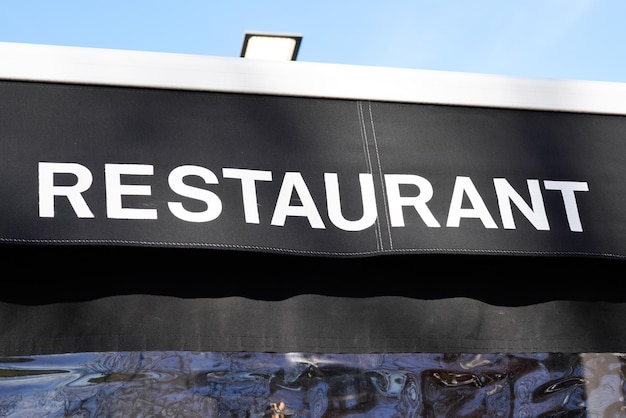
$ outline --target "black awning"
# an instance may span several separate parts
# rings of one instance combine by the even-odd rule
[[[597,257],[622,259],[626,255],[624,201],[625,116],[489,108],[154,89],[15,82],[1,82],[0,123],[4,162],[0,167],[5,198],[0,203],[0,239],[7,244],[118,245],[239,250],[315,256],[366,256],[384,254],[453,254]]]

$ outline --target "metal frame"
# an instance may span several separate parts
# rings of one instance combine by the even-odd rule
[[[238,57],[222,57],[169,53],[0,42],[0,79],[12,80],[193,90],[380,101],[526,109],[626,115],[626,83],[528,78],[482,74],[306,62],[249,60]]]

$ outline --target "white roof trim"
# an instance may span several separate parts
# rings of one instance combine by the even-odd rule
[[[482,74],[290,61],[283,62],[182,54],[0,42],[0,79],[174,89],[364,100],[526,109],[626,115],[626,83],[526,78]]]

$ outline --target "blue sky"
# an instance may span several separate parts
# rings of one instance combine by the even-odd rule
[[[300,33],[303,38],[298,60],[303,61],[510,75],[526,77],[626,82],[626,0],[378,0],[318,0],[314,1],[256,0],[123,0],[92,1],[78,0],[0,0],[0,42],[14,42],[238,57],[246,31]]]

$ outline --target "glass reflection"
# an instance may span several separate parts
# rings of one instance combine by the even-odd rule
[[[506,417],[610,417],[626,415],[624,392],[625,355],[621,353],[551,353],[487,354],[452,353],[446,354],[404,353],[347,354],[161,351],[157,352],[120,352],[86,353],[0,358],[0,417],[288,417]]]

